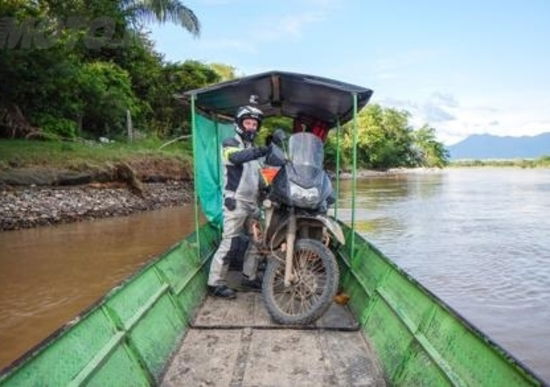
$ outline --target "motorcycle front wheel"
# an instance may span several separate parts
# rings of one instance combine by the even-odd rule
[[[333,253],[320,241],[311,239],[301,239],[296,242],[294,250],[293,271],[294,280],[290,286],[284,287],[285,263],[276,259],[270,259],[263,277],[262,290],[263,298],[267,309],[273,320],[281,324],[290,325],[305,325],[313,322],[323,315],[330,305],[337,291],[339,276],[338,266]]]

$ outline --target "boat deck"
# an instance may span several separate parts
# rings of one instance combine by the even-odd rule
[[[180,348],[172,360],[162,382],[162,386],[371,386],[384,386],[385,382],[377,359],[373,351],[359,330],[357,324],[346,307],[334,303],[327,313],[314,325],[302,327],[284,327],[271,321],[259,293],[239,293],[237,299],[229,300],[207,297],[194,320]]]

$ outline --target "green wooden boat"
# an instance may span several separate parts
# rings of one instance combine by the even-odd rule
[[[154,385],[162,382],[173,355],[178,351],[186,333],[191,329],[189,325],[205,297],[208,260],[215,250],[219,237],[217,228],[207,224],[200,229],[200,254],[197,254],[197,239],[194,233],[106,295],[103,299],[59,330],[4,371],[0,379],[0,386],[126,385]],[[349,306],[360,327],[360,331],[372,346],[382,367],[384,380],[391,385],[519,386],[544,384],[533,373],[404,272],[363,238],[356,234],[353,254],[349,244],[337,249],[341,268],[341,286],[350,296]],[[192,385],[186,375],[181,375],[181,385]],[[349,227],[345,227],[347,240],[351,241]],[[271,385],[277,385],[277,380],[271,380]]]
[[[247,317],[245,308],[261,314],[263,309],[254,303],[247,305],[227,302],[224,319],[241,322],[226,326],[201,324],[207,314],[224,309],[210,306],[206,283],[209,262],[220,239],[221,179],[218,160],[214,157],[199,157],[195,164],[196,198],[196,231],[152,261],[107,294],[99,301],[0,373],[0,386],[70,386],[91,385],[103,386],[196,385],[323,385],[539,386],[545,383],[536,375],[406,273],[354,230],[354,199],[351,225],[342,224],[346,242],[342,245],[333,240],[331,247],[337,257],[340,270],[340,289],[350,297],[345,310],[354,318],[354,324],[349,325],[293,327],[285,329],[257,316]],[[306,88],[292,95],[296,100],[313,99],[320,115],[338,109],[334,122],[339,132],[340,124],[356,116],[358,108],[366,103],[371,94],[361,94],[361,88],[321,78],[277,72],[273,72],[233,81],[191,93],[194,151],[218,153],[219,133],[232,130],[217,118],[229,115],[220,105],[238,106],[251,90],[263,94],[274,114],[294,115],[296,105],[285,105],[284,90],[293,90],[305,84],[317,89],[316,93]],[[209,223],[198,226],[198,198]],[[255,300],[240,293],[238,299]],[[327,98],[340,103],[330,104],[323,102]],[[195,117],[195,103],[202,113]]]

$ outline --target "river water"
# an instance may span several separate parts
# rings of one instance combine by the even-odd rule
[[[475,325],[544,378],[550,381],[550,169],[486,168],[448,169],[434,173],[422,173],[364,180],[357,182],[356,219],[358,231],[388,256]],[[351,182],[345,180],[342,184],[341,207],[351,207]],[[342,210],[339,217],[350,220],[350,211]]]
[[[546,379],[550,381],[550,169],[537,169],[469,168],[368,179],[358,182],[357,210],[356,215],[358,230],[392,259],[484,332]],[[163,251],[193,229],[191,206],[166,209],[119,218],[27,230],[0,233],[0,369],[90,305],[116,284],[153,256]],[[339,215],[345,220],[350,218],[351,181],[343,181]]]
[[[91,305],[113,287],[153,257],[161,253],[194,230],[192,206],[163,209],[135,214],[130,216],[16,231],[0,232],[0,370],[12,361]]]

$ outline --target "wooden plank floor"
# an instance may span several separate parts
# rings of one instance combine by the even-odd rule
[[[161,386],[385,386],[383,375],[374,353],[362,335],[347,308],[334,304],[317,324],[307,327],[283,327],[271,321],[258,293],[239,293],[237,299],[229,300],[207,297],[190,328],[178,352],[174,357],[162,381]]]
[[[229,300],[212,297],[207,297],[196,317],[191,325],[193,328],[208,329],[220,328],[225,329],[232,329],[249,327],[252,328],[264,329],[268,328],[279,329],[283,328],[340,330],[355,331],[360,327],[346,307],[333,303],[327,312],[318,320],[314,324],[307,326],[282,326],[272,321],[265,307],[260,293],[243,293],[239,292],[237,300]]]

